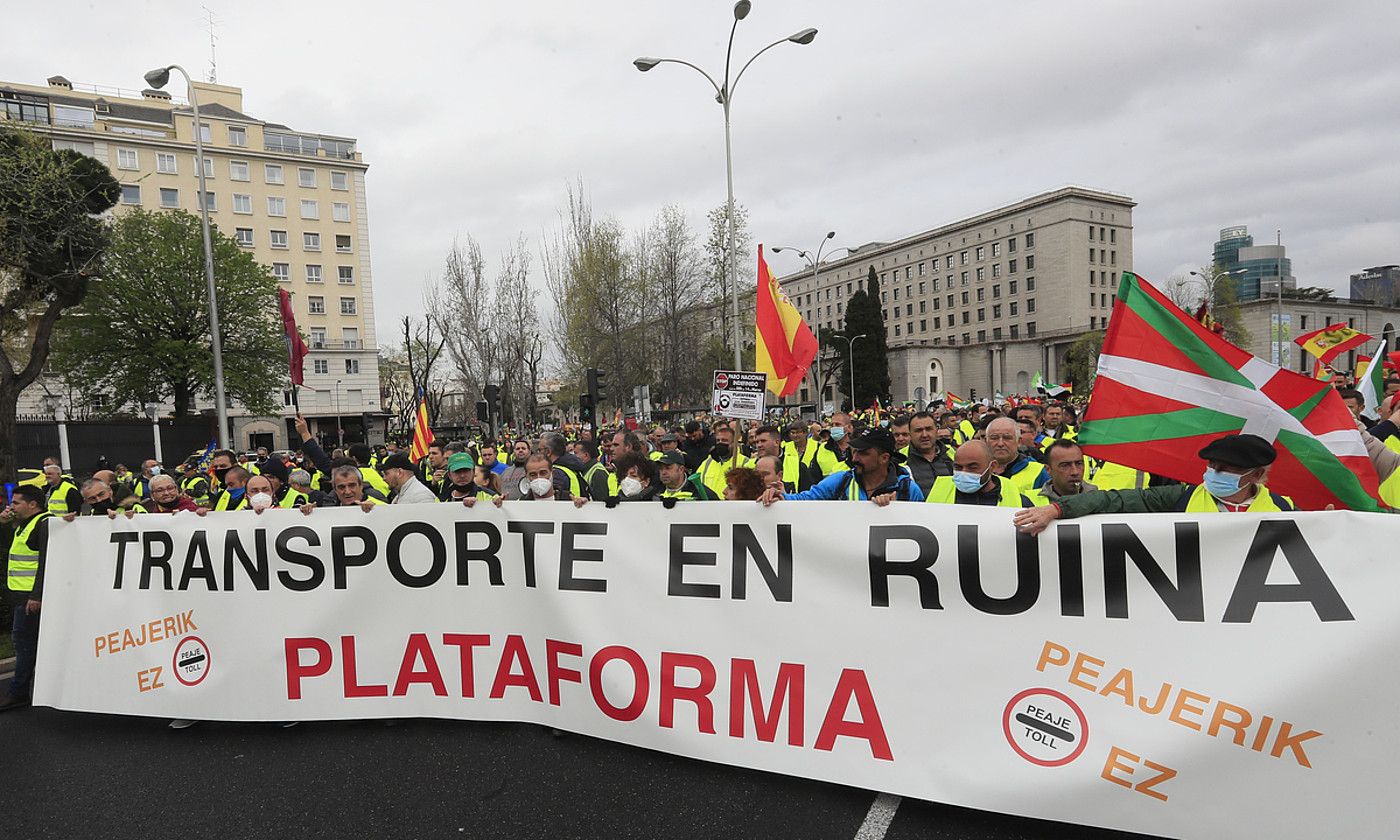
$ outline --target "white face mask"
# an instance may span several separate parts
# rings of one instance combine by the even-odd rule
[[[529,484],[531,492],[537,497],[542,497],[552,495],[553,483],[551,479],[547,478],[537,478],[531,480]]]
[[[264,510],[272,506],[274,502],[273,498],[269,493],[260,492],[254,494],[249,497],[249,503],[253,510],[258,511]]]
[[[636,497],[642,492],[643,486],[639,480],[633,477],[629,476],[622,479],[619,483],[619,490],[623,496],[630,498]]]

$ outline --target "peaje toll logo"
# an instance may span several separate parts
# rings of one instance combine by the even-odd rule
[[[1031,688],[1016,694],[1006,705],[1003,715],[1003,732],[1012,749],[1024,759],[1040,766],[1055,767],[1066,765],[1078,758],[1087,745],[1088,735],[1087,719],[1078,705],[1066,695],[1048,688]]]
[[[210,664],[210,652],[207,645],[198,637],[190,635],[181,639],[174,653],[172,667],[177,680],[184,686],[197,686],[208,675]]]

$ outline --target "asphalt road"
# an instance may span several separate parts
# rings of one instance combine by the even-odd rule
[[[0,823],[5,837],[22,838],[403,838],[856,838],[878,839],[884,816],[889,840],[924,838],[1118,838],[1138,836],[885,797],[872,816],[873,792],[707,763],[574,735],[557,738],[534,725],[414,720],[303,724],[288,730],[269,725],[204,723],[183,731],[170,730],[164,720],[69,713],[40,708],[0,714],[0,748],[8,807]]]

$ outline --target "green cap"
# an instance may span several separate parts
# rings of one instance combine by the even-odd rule
[[[454,471],[474,468],[475,464],[471,456],[464,452],[459,452],[454,454],[448,459],[447,466],[448,471]]]

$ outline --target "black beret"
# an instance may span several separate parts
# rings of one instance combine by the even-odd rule
[[[1272,464],[1276,458],[1277,454],[1272,443],[1259,436],[1251,434],[1239,434],[1222,437],[1205,446],[1198,454],[1203,459],[1237,467],[1251,469]]]

